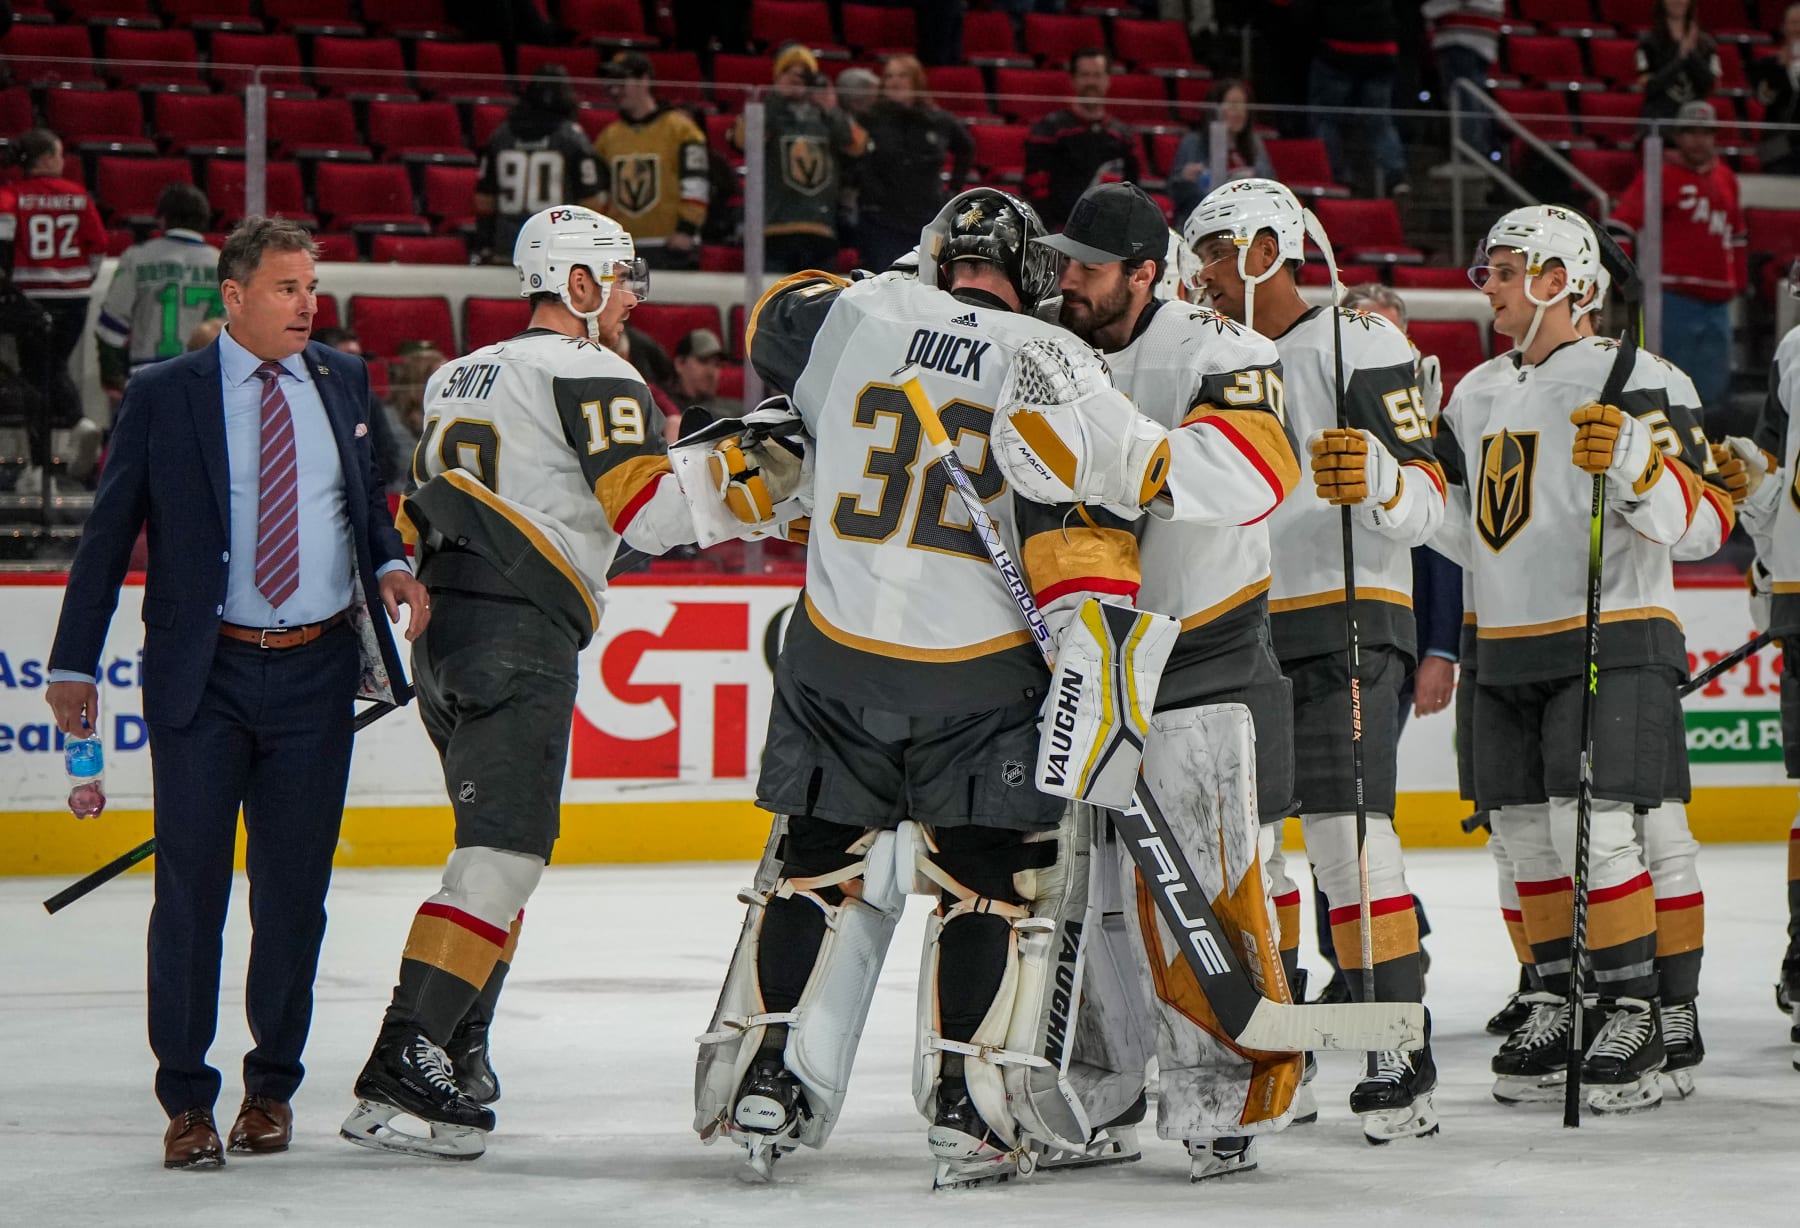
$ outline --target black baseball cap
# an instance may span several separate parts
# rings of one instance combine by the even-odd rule
[[[1090,264],[1165,258],[1168,252],[1169,228],[1161,208],[1137,185],[1129,183],[1111,183],[1094,186],[1081,195],[1060,234],[1035,240],[1071,259]]]

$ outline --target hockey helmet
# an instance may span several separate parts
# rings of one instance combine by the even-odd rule
[[[1468,272],[1477,289],[1485,286],[1490,273],[1490,255],[1498,250],[1516,250],[1524,256],[1526,267],[1525,296],[1536,308],[1531,327],[1519,345],[1521,350],[1529,348],[1547,308],[1566,298],[1577,308],[1598,285],[1602,269],[1598,241],[1584,216],[1553,204],[1518,207],[1499,218],[1477,250],[1475,262]],[[1538,299],[1530,282],[1543,273],[1552,259],[1562,262],[1567,278],[1564,288],[1550,299]]]
[[[1246,326],[1254,327],[1254,288],[1290,261],[1304,259],[1306,230],[1304,210],[1290,189],[1274,180],[1254,177],[1230,181],[1211,191],[1190,214],[1183,227],[1183,241],[1190,250],[1197,250],[1203,240],[1221,234],[1229,235],[1237,251],[1237,270],[1246,287]],[[1277,245],[1277,260],[1261,274],[1253,276],[1247,270],[1247,253],[1256,236],[1266,229],[1274,234]],[[1198,261],[1193,285],[1198,289]]]
[[[579,205],[561,205],[534,214],[521,227],[512,258],[520,277],[522,298],[541,293],[555,293],[569,310],[587,321],[590,340],[597,340],[597,318],[616,287],[628,290],[640,301],[648,297],[649,277],[645,261],[636,255],[632,237],[614,220]],[[601,306],[591,313],[577,311],[568,295],[568,282],[575,267],[585,267],[601,286]]]
[[[999,266],[1020,296],[1022,310],[1028,314],[1056,292],[1059,256],[1034,240],[1047,234],[1035,210],[1021,199],[997,189],[978,186],[952,198],[921,232],[919,275],[924,284],[940,287],[948,285],[948,266],[960,260],[981,260]]]

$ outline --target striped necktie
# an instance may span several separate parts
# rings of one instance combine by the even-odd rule
[[[299,528],[297,498],[297,449],[290,406],[280,386],[281,365],[271,361],[263,363],[254,373],[264,384],[261,402],[258,532],[254,579],[256,587],[272,607],[278,608],[297,590],[299,577]]]

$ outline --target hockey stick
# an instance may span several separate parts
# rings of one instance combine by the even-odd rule
[[[1770,644],[1774,638],[1771,632],[1763,631],[1695,676],[1678,690],[1678,697],[1683,698],[1703,688],[1720,676],[1734,668]]]
[[[153,855],[156,850],[156,839],[152,837],[43,901],[47,913],[53,915]],[[376,702],[355,717],[353,724],[353,732],[359,731],[394,709],[396,705]]]
[[[1410,1003],[1288,1004],[1263,997],[1237,958],[1173,830],[1139,772],[1139,787],[1127,809],[1113,813],[1116,826],[1181,953],[1223,1028],[1240,1047],[1265,1052],[1301,1052],[1311,1049],[1344,1050],[1418,1049],[1424,1044],[1424,1008]],[[942,468],[970,516],[973,529],[1016,604],[1046,664],[1052,663],[1051,635],[1031,591],[969,479],[933,405],[914,374],[900,385],[925,433],[928,453]]]
[[[1369,882],[1366,783],[1360,679],[1360,629],[1356,611],[1357,596],[1351,507],[1347,503],[1340,506],[1343,568],[1345,580],[1345,627],[1351,707],[1351,734],[1355,835],[1358,860],[1359,887],[1358,908],[1362,995],[1365,1002],[1376,1001],[1372,929],[1372,904]],[[1332,291],[1331,303],[1336,421],[1340,431],[1349,429],[1342,347],[1341,288],[1333,250],[1323,226],[1309,209],[1303,209],[1303,225],[1325,257]],[[1367,1054],[1367,1075],[1372,1078],[1377,1074],[1376,1052]]]

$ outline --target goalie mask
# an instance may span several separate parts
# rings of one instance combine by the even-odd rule
[[[1530,348],[1547,308],[1565,299],[1572,299],[1572,318],[1580,318],[1580,305],[1598,285],[1601,268],[1599,246],[1592,230],[1581,215],[1560,207],[1540,205],[1513,209],[1496,222],[1478,249],[1469,276],[1478,289],[1486,284],[1492,251],[1517,250],[1525,258],[1525,297],[1536,309],[1525,337],[1517,345],[1522,352]],[[1545,272],[1552,260],[1560,261],[1567,275],[1565,287],[1549,299],[1539,299],[1532,290],[1532,281]]]
[[[629,291],[641,302],[648,297],[649,275],[645,261],[637,256],[632,238],[615,220],[580,206],[563,205],[536,213],[522,225],[512,260],[520,276],[521,298],[544,292],[556,294],[568,310],[585,320],[590,341],[599,345],[598,318],[616,287]],[[600,303],[593,312],[581,312],[570,299],[568,284],[574,268],[585,266],[601,287]]]
[[[1306,230],[1303,209],[1290,189],[1275,181],[1263,178],[1248,178],[1231,181],[1208,194],[1188,217],[1183,229],[1183,243],[1192,251],[1204,240],[1223,233],[1230,236],[1236,250],[1237,270],[1245,285],[1245,327],[1254,328],[1254,299],[1256,286],[1270,278],[1289,261],[1304,260]],[[1260,275],[1252,276],[1247,269],[1247,254],[1256,236],[1266,229],[1274,234],[1277,245],[1277,259]],[[1197,289],[1198,267],[1191,285]]]
[[[1047,233],[1032,206],[1010,194],[991,188],[973,188],[951,199],[921,233],[919,252],[919,277],[925,284],[947,289],[949,265],[961,260],[982,260],[999,266],[1020,297],[1022,313],[1031,314],[1042,302],[1055,294],[1058,280],[1058,255],[1034,241]]]

